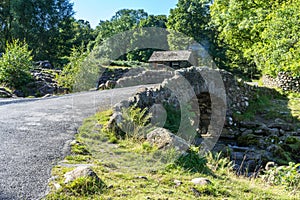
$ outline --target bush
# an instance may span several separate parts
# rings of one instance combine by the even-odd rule
[[[79,49],[73,48],[72,50],[72,54],[67,58],[69,61],[69,62],[63,69],[62,73],[56,77],[56,79],[59,85],[62,87],[70,89],[72,91],[74,88],[75,83],[76,85],[76,81],[80,72],[82,63],[87,56],[87,52],[86,54],[83,50],[83,48]]]
[[[151,117],[151,115],[147,113],[148,109],[146,108],[142,109],[136,106],[133,106],[122,110],[122,116],[123,120],[121,124],[120,125],[122,129],[122,130],[126,132],[126,136],[133,139],[140,140],[144,138],[148,129],[149,129],[149,121]]]
[[[6,47],[5,52],[1,58],[0,59],[0,83],[8,87],[18,89],[22,89],[27,83],[31,82],[32,78],[31,73],[30,75],[30,70],[32,67],[32,60],[31,51],[28,50],[28,45],[24,42],[20,42],[19,40],[15,40],[11,43],[7,43]]]
[[[199,151],[199,147],[192,147],[184,154],[183,154],[176,159],[174,163],[177,166],[179,166],[188,171],[193,172],[205,173],[209,172],[209,169],[207,167],[207,161],[205,157],[201,155]]]

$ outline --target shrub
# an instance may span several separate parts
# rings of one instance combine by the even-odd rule
[[[147,113],[148,109],[146,108],[142,109],[136,106],[133,106],[122,110],[122,116],[123,120],[120,126],[121,127],[123,131],[125,131],[127,137],[128,137],[139,140],[145,137],[146,131],[149,127],[148,125],[151,117],[151,115]]]
[[[11,88],[20,89],[23,87],[32,80],[32,77],[30,73],[30,69],[32,68],[32,60],[31,51],[28,50],[28,45],[24,42],[20,42],[19,40],[15,40],[11,43],[7,43],[6,47],[5,52],[3,55],[0,59],[0,83],[1,83]]]
[[[62,87],[70,89],[72,91],[74,88],[75,83],[76,85],[76,79],[77,79],[81,69],[81,66],[84,60],[87,56],[87,52],[86,54],[83,50],[83,48],[79,49],[73,48],[70,57],[68,57],[69,62],[63,69],[62,73],[56,77],[58,84]]]
[[[192,172],[206,173],[209,171],[206,164],[207,164],[207,161],[205,157],[201,155],[199,151],[199,147],[192,147],[184,154],[183,154],[176,159],[174,164]]]

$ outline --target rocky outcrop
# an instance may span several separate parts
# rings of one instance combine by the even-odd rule
[[[200,125],[199,129],[202,134],[206,134],[208,130],[208,127],[211,121],[211,116],[214,110],[216,116],[223,114],[218,112],[226,111],[226,125],[234,125],[232,115],[236,112],[242,112],[246,110],[253,95],[254,88],[246,84],[237,82],[232,74],[223,70],[217,70],[205,67],[190,67],[192,68],[178,70],[174,72],[164,72],[160,71],[156,72],[142,72],[143,75],[148,73],[154,75],[156,74],[158,78],[156,80],[162,81],[164,76],[166,78],[160,86],[149,89],[144,89],[128,100],[128,105],[136,105],[142,108],[146,107],[150,108],[157,104],[162,104],[160,105],[168,104],[173,106],[177,109],[180,109],[180,104],[189,103],[194,100],[199,108],[200,120]],[[213,85],[215,80],[211,80],[215,78],[220,78],[222,82],[220,85],[222,85],[224,90]],[[135,77],[143,77],[141,74]],[[118,82],[124,82],[121,78]],[[175,74],[174,77],[170,75]]]
[[[207,185],[211,185],[212,183],[209,179],[205,178],[195,178],[191,180],[191,184],[192,183],[196,185],[200,185],[203,186]]]
[[[46,69],[38,68],[33,70],[32,69],[31,73],[33,77],[33,81],[25,86],[23,90],[16,90],[13,92],[16,96],[21,97],[31,96],[40,97],[47,95],[62,94],[67,93],[68,89],[60,87],[55,79],[56,75],[60,74],[62,70]]]
[[[300,92],[300,77],[298,76],[293,76],[290,74],[286,72],[280,72],[277,77],[274,78],[270,76],[266,75],[263,76],[262,81],[265,86],[271,87],[275,87],[283,89],[285,91],[289,91]]]
[[[224,128],[223,132],[232,132],[229,137],[225,134],[222,134],[218,144],[215,148],[216,152],[221,150],[229,155],[236,165],[236,169],[243,173],[246,171],[251,172],[258,171],[270,161],[280,164],[286,164],[291,161],[300,162],[300,130],[295,128],[289,123],[281,119],[276,119],[267,123],[264,123],[260,121],[242,121],[235,128],[229,130]]]

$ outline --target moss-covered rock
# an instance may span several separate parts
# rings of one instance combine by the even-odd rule
[[[250,146],[257,145],[259,141],[260,137],[257,136],[253,134],[249,134],[247,135],[243,135],[238,138],[237,143],[240,146]]]

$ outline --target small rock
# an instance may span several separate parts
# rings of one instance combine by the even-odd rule
[[[293,127],[290,123],[281,123],[283,122],[277,123],[276,122],[271,124],[267,127],[272,128],[274,128],[281,129],[285,131],[291,131]]]
[[[282,129],[279,130],[280,135],[285,135],[285,131]]]
[[[247,136],[245,135],[253,134],[253,130],[249,129],[245,130],[242,134],[242,136]]]
[[[96,173],[91,169],[88,167],[84,166],[82,167],[78,167],[72,171],[68,172],[64,175],[65,179],[64,183],[66,184],[73,181],[74,180],[80,177],[93,177],[97,179],[98,180],[100,180]]]
[[[201,186],[205,185],[209,185],[213,183],[208,179],[206,178],[196,178],[194,179],[193,179],[190,181],[196,185],[203,185]]]
[[[176,180],[174,180],[174,184],[175,183],[177,187],[181,185],[182,185],[182,181]]]
[[[248,107],[249,106],[249,102],[247,101],[245,101],[245,107]]]
[[[70,145],[73,146],[79,144],[80,144],[80,142],[76,140],[74,140],[70,142]]]
[[[260,135],[264,133],[264,131],[260,129],[256,130],[253,132],[258,135]]]
[[[109,185],[107,188],[107,189],[111,189],[115,187],[113,185]]]
[[[266,169],[267,171],[272,168],[276,166],[276,163],[274,162],[268,162],[265,167],[265,171]]]
[[[285,121],[279,118],[277,118],[273,121],[276,123],[287,123]]]
[[[55,189],[55,190],[59,190],[61,187],[61,185],[55,182],[54,184],[53,182],[53,185]]]
[[[279,135],[279,130],[276,128],[270,128],[272,129],[268,129],[268,133],[271,135]]]
[[[96,89],[101,90],[105,90],[106,88],[105,84],[103,83]]]
[[[240,123],[241,127],[248,128],[248,129],[260,127],[262,124],[262,123],[254,121],[243,121],[241,122]]]

